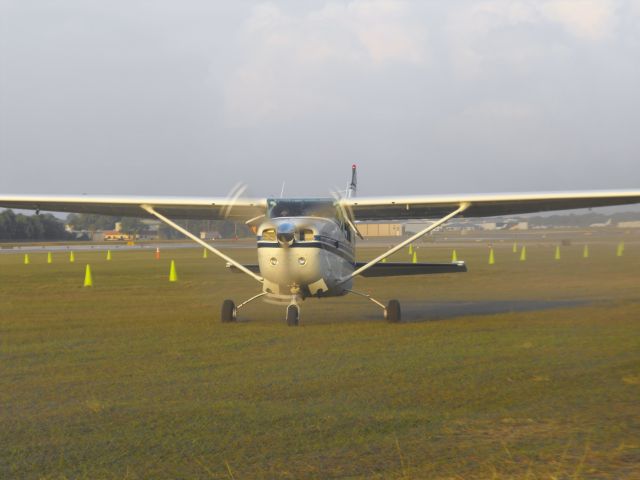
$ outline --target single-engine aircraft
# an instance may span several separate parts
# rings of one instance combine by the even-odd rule
[[[286,323],[291,326],[299,325],[301,301],[307,298],[342,296],[351,293],[365,297],[380,307],[389,323],[402,320],[399,300],[390,300],[386,305],[368,294],[353,290],[353,282],[356,276],[381,277],[466,272],[464,261],[443,264],[382,262],[389,256],[456,217],[482,217],[640,203],[640,190],[426,196],[382,197],[356,197],[357,171],[353,164],[351,180],[345,193],[330,198],[243,198],[240,191],[226,198],[95,196],[0,195],[0,207],[36,210],[100,214],[118,216],[156,218],[180,232],[227,262],[227,268],[250,276],[263,286],[260,293],[236,305],[233,300],[224,300],[221,310],[221,322],[236,321],[238,310],[258,298],[286,304]],[[246,265],[238,262],[177,224],[175,219],[225,219],[244,222],[257,230],[258,264]],[[355,255],[356,236],[362,238],[355,225],[357,221],[428,219],[439,218],[420,231],[368,262],[357,262]]]

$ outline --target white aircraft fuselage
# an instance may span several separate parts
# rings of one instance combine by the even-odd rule
[[[269,218],[257,228],[258,265],[260,274],[264,279],[263,292],[273,297],[290,298],[294,296],[302,298],[336,296],[345,295],[352,286],[352,279],[346,280],[355,268],[355,236],[347,222],[341,221],[333,200],[288,200],[270,200]]]

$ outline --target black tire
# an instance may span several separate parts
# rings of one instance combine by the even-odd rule
[[[290,305],[287,307],[286,316],[286,321],[288,326],[298,326],[299,324],[299,309],[297,305]]]
[[[236,309],[235,305],[233,301],[228,299],[223,302],[221,310],[221,323],[228,323],[236,321]]]
[[[388,322],[393,323],[397,323],[401,322],[401,311],[400,304],[398,300],[390,300],[387,306],[385,313],[385,317]]]

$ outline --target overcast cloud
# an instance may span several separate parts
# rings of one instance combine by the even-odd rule
[[[238,180],[248,183],[252,195],[278,194],[283,180],[288,195],[323,195],[347,182],[351,163],[359,163],[361,195],[622,188],[640,188],[640,0],[350,1],[233,2],[179,1],[0,0],[0,193],[72,193],[225,195]]]

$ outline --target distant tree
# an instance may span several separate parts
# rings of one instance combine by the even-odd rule
[[[72,225],[75,230],[87,230],[91,232],[94,232],[98,230],[113,230],[117,221],[119,221],[119,217],[91,214],[69,214],[66,220],[67,224]]]
[[[71,237],[65,230],[63,222],[50,214],[44,214],[28,216],[21,214],[15,214],[11,209],[0,213],[0,240],[55,240],[70,239]]]
[[[126,217],[121,218],[119,223],[121,223],[122,231],[125,233],[134,235],[143,232],[146,228],[145,224],[138,218]]]

